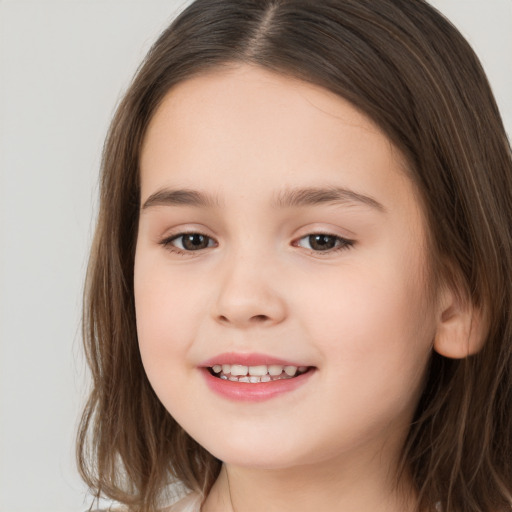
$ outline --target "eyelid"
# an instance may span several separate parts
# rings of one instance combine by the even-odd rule
[[[203,230],[196,228],[190,228],[181,230],[163,237],[158,243],[170,252],[182,255],[191,256],[196,256],[203,253],[205,250],[214,248],[219,246],[217,241],[214,237],[207,234]],[[355,240],[333,233],[327,229],[314,229],[305,233],[301,236],[294,239],[291,243],[292,246],[301,248],[316,256],[324,256],[331,255],[340,251],[349,249],[354,246]],[[198,235],[208,239],[208,246],[196,249],[187,249],[176,246],[173,242],[188,235]],[[304,247],[299,243],[303,240],[308,239],[315,236],[323,236],[335,239],[335,246],[330,248],[322,249],[317,249]]]
[[[162,238],[158,243],[162,246],[167,250],[172,253],[189,256],[194,256],[203,253],[206,249],[210,249],[219,245],[215,238],[197,229],[184,229],[186,230],[181,230],[175,233],[173,233]],[[207,247],[195,250],[188,250],[180,248],[173,244],[174,241],[183,237],[187,235],[198,235],[202,236],[206,238],[210,241]],[[212,240],[215,245],[209,245]]]
[[[307,233],[300,237],[295,239],[292,243],[293,246],[302,248],[316,256],[326,256],[331,255],[340,251],[347,250],[353,247],[356,241],[340,235],[332,233],[327,230],[320,230]],[[314,236],[321,236],[330,237],[336,239],[337,246],[323,250],[314,250],[313,248],[301,247],[300,242],[305,239],[308,239]]]

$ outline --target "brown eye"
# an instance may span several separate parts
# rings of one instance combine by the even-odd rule
[[[196,251],[212,247],[216,244],[213,239],[205,235],[198,233],[183,233],[163,242],[163,245],[171,248],[174,247],[183,251]]]
[[[182,240],[183,248],[187,250],[197,250],[207,248],[209,243],[209,238],[203,235],[199,234],[188,234],[182,236]]]
[[[318,251],[323,251],[327,250],[332,249],[336,246],[337,238],[333,236],[321,234],[316,234],[314,235],[309,235],[308,240],[310,246],[313,250]]]
[[[320,233],[318,234],[311,234],[301,238],[298,242],[297,245],[304,248],[309,249],[315,252],[322,252],[335,251],[351,247],[354,242],[334,235]]]

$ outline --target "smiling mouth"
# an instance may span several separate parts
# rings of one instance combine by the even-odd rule
[[[248,366],[237,364],[217,364],[211,367],[207,367],[210,374],[223,380],[228,380],[233,382],[252,383],[264,383],[279,380],[292,379],[311,370],[314,367],[302,366],[268,365]]]

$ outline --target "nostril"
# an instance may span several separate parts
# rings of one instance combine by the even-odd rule
[[[255,315],[250,317],[249,320],[250,322],[259,323],[268,321],[270,318],[269,316],[261,314],[262,315]],[[217,319],[221,322],[227,323],[231,323],[231,319],[224,315],[219,315]]]
[[[269,317],[265,315],[256,315],[252,317],[252,320],[259,322],[261,322],[265,321],[269,319]]]

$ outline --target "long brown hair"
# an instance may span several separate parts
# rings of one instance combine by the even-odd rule
[[[80,471],[93,492],[128,504],[136,512],[156,511],[160,491],[170,482],[178,480],[187,487],[207,494],[219,472],[221,463],[189,437],[160,404],[145,375],[138,350],[133,293],[133,264],[140,204],[138,175],[140,150],[148,123],[169,89],[192,76],[234,62],[248,63],[317,84],[348,100],[377,123],[408,159],[412,179],[417,186],[430,230],[430,256],[435,275],[454,280],[466,299],[486,312],[488,331],[484,348],[476,355],[455,361],[433,353],[425,387],[402,456],[417,490],[420,510],[433,510],[439,502],[444,512],[499,512],[510,509],[512,501],[512,152],[493,96],[477,57],[459,32],[424,0],[198,0],[188,7],[156,41],[117,110],[104,148],[99,215],[86,284],[83,327],[86,353],[93,377],[93,388],[80,425],[77,448]]]

